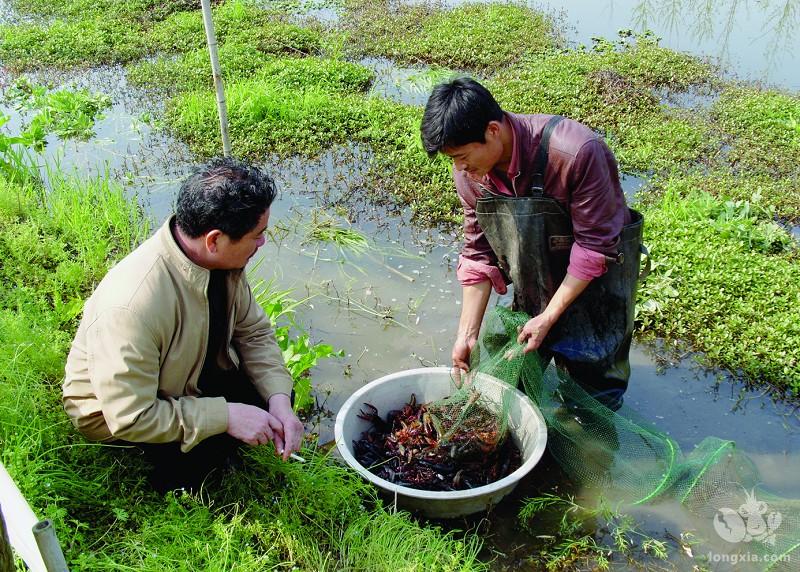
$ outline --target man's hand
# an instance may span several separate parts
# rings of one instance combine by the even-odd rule
[[[287,460],[291,454],[299,449],[302,442],[304,431],[304,426],[294,413],[289,396],[285,394],[279,393],[271,396],[269,400],[269,409],[271,414],[281,422],[283,428],[281,445],[279,446],[277,440],[275,443],[276,449],[281,455],[283,460]]]
[[[273,441],[277,449],[279,441],[282,447],[284,429],[280,420],[274,415],[256,406],[239,403],[228,403],[228,420],[227,433],[236,438],[252,446],[265,444]]]
[[[475,337],[469,337],[459,334],[454,344],[451,355],[452,363],[454,368],[466,371],[468,371],[470,366],[470,359],[471,351],[477,341]]]
[[[552,318],[550,314],[545,312],[531,319],[520,329],[518,339],[518,344],[526,344],[523,349],[523,353],[527,353],[535,350],[539,348],[556,320]]]

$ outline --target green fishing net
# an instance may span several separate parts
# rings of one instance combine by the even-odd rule
[[[472,354],[470,375],[488,375],[522,390],[536,403],[546,420],[548,431],[548,450],[572,481],[582,488],[599,490],[606,500],[629,505],[679,504],[699,531],[715,542],[716,550],[725,551],[726,562],[733,562],[736,569],[744,568],[779,572],[800,571],[800,501],[780,497],[761,487],[759,473],[753,462],[731,442],[708,436],[687,454],[683,452],[676,441],[625,405],[614,412],[594,398],[555,365],[541,363],[537,353],[523,354],[516,340],[518,329],[530,318],[525,314],[498,307],[486,317],[483,333]]]

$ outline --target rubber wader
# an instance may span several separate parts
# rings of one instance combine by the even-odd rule
[[[632,337],[636,292],[642,248],[643,216],[631,208],[631,222],[622,229],[616,257],[608,257],[607,272],[592,282],[568,308],[547,335],[538,352],[546,365],[553,357],[558,367],[563,369],[592,395],[611,409],[619,409],[630,376],[629,351]],[[495,195],[484,188],[484,196],[478,199],[476,207],[477,219],[498,259],[499,266],[514,284],[514,308],[535,317],[544,310],[565,277],[574,240],[571,217],[555,199],[545,195],[544,186],[550,135],[562,117],[554,115],[545,128],[534,164],[534,177],[528,196],[514,197]]]

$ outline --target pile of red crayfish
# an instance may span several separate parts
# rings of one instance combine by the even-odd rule
[[[507,476],[521,465],[521,454],[511,438],[501,439],[496,429],[497,425],[485,424],[481,427],[463,423],[456,431],[447,431],[446,426],[427,405],[416,405],[416,397],[412,394],[410,401],[400,410],[389,411],[386,420],[381,418],[373,405],[364,402],[365,409],[360,410],[359,417],[372,423],[372,427],[361,435],[360,439],[353,442],[354,454],[359,463],[381,478],[396,484],[413,488],[436,491],[464,490],[486,485]],[[485,414],[484,418],[492,418],[491,414]]]

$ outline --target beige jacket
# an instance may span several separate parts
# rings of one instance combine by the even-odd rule
[[[151,443],[180,442],[183,451],[187,451],[206,438],[226,431],[228,420],[227,404],[223,397],[202,397],[197,385],[208,345],[209,312],[206,292],[211,272],[194,264],[181,251],[170,232],[170,219],[151,237],[109,271],[85,304],[83,317],[67,360],[63,396],[64,407],[76,428],[91,441],[121,440]],[[229,272],[227,281],[229,320],[226,349],[217,359],[222,367],[242,367],[266,401],[274,393],[290,393],[292,380],[285,366],[271,326],[263,310],[255,300],[242,270]]]

